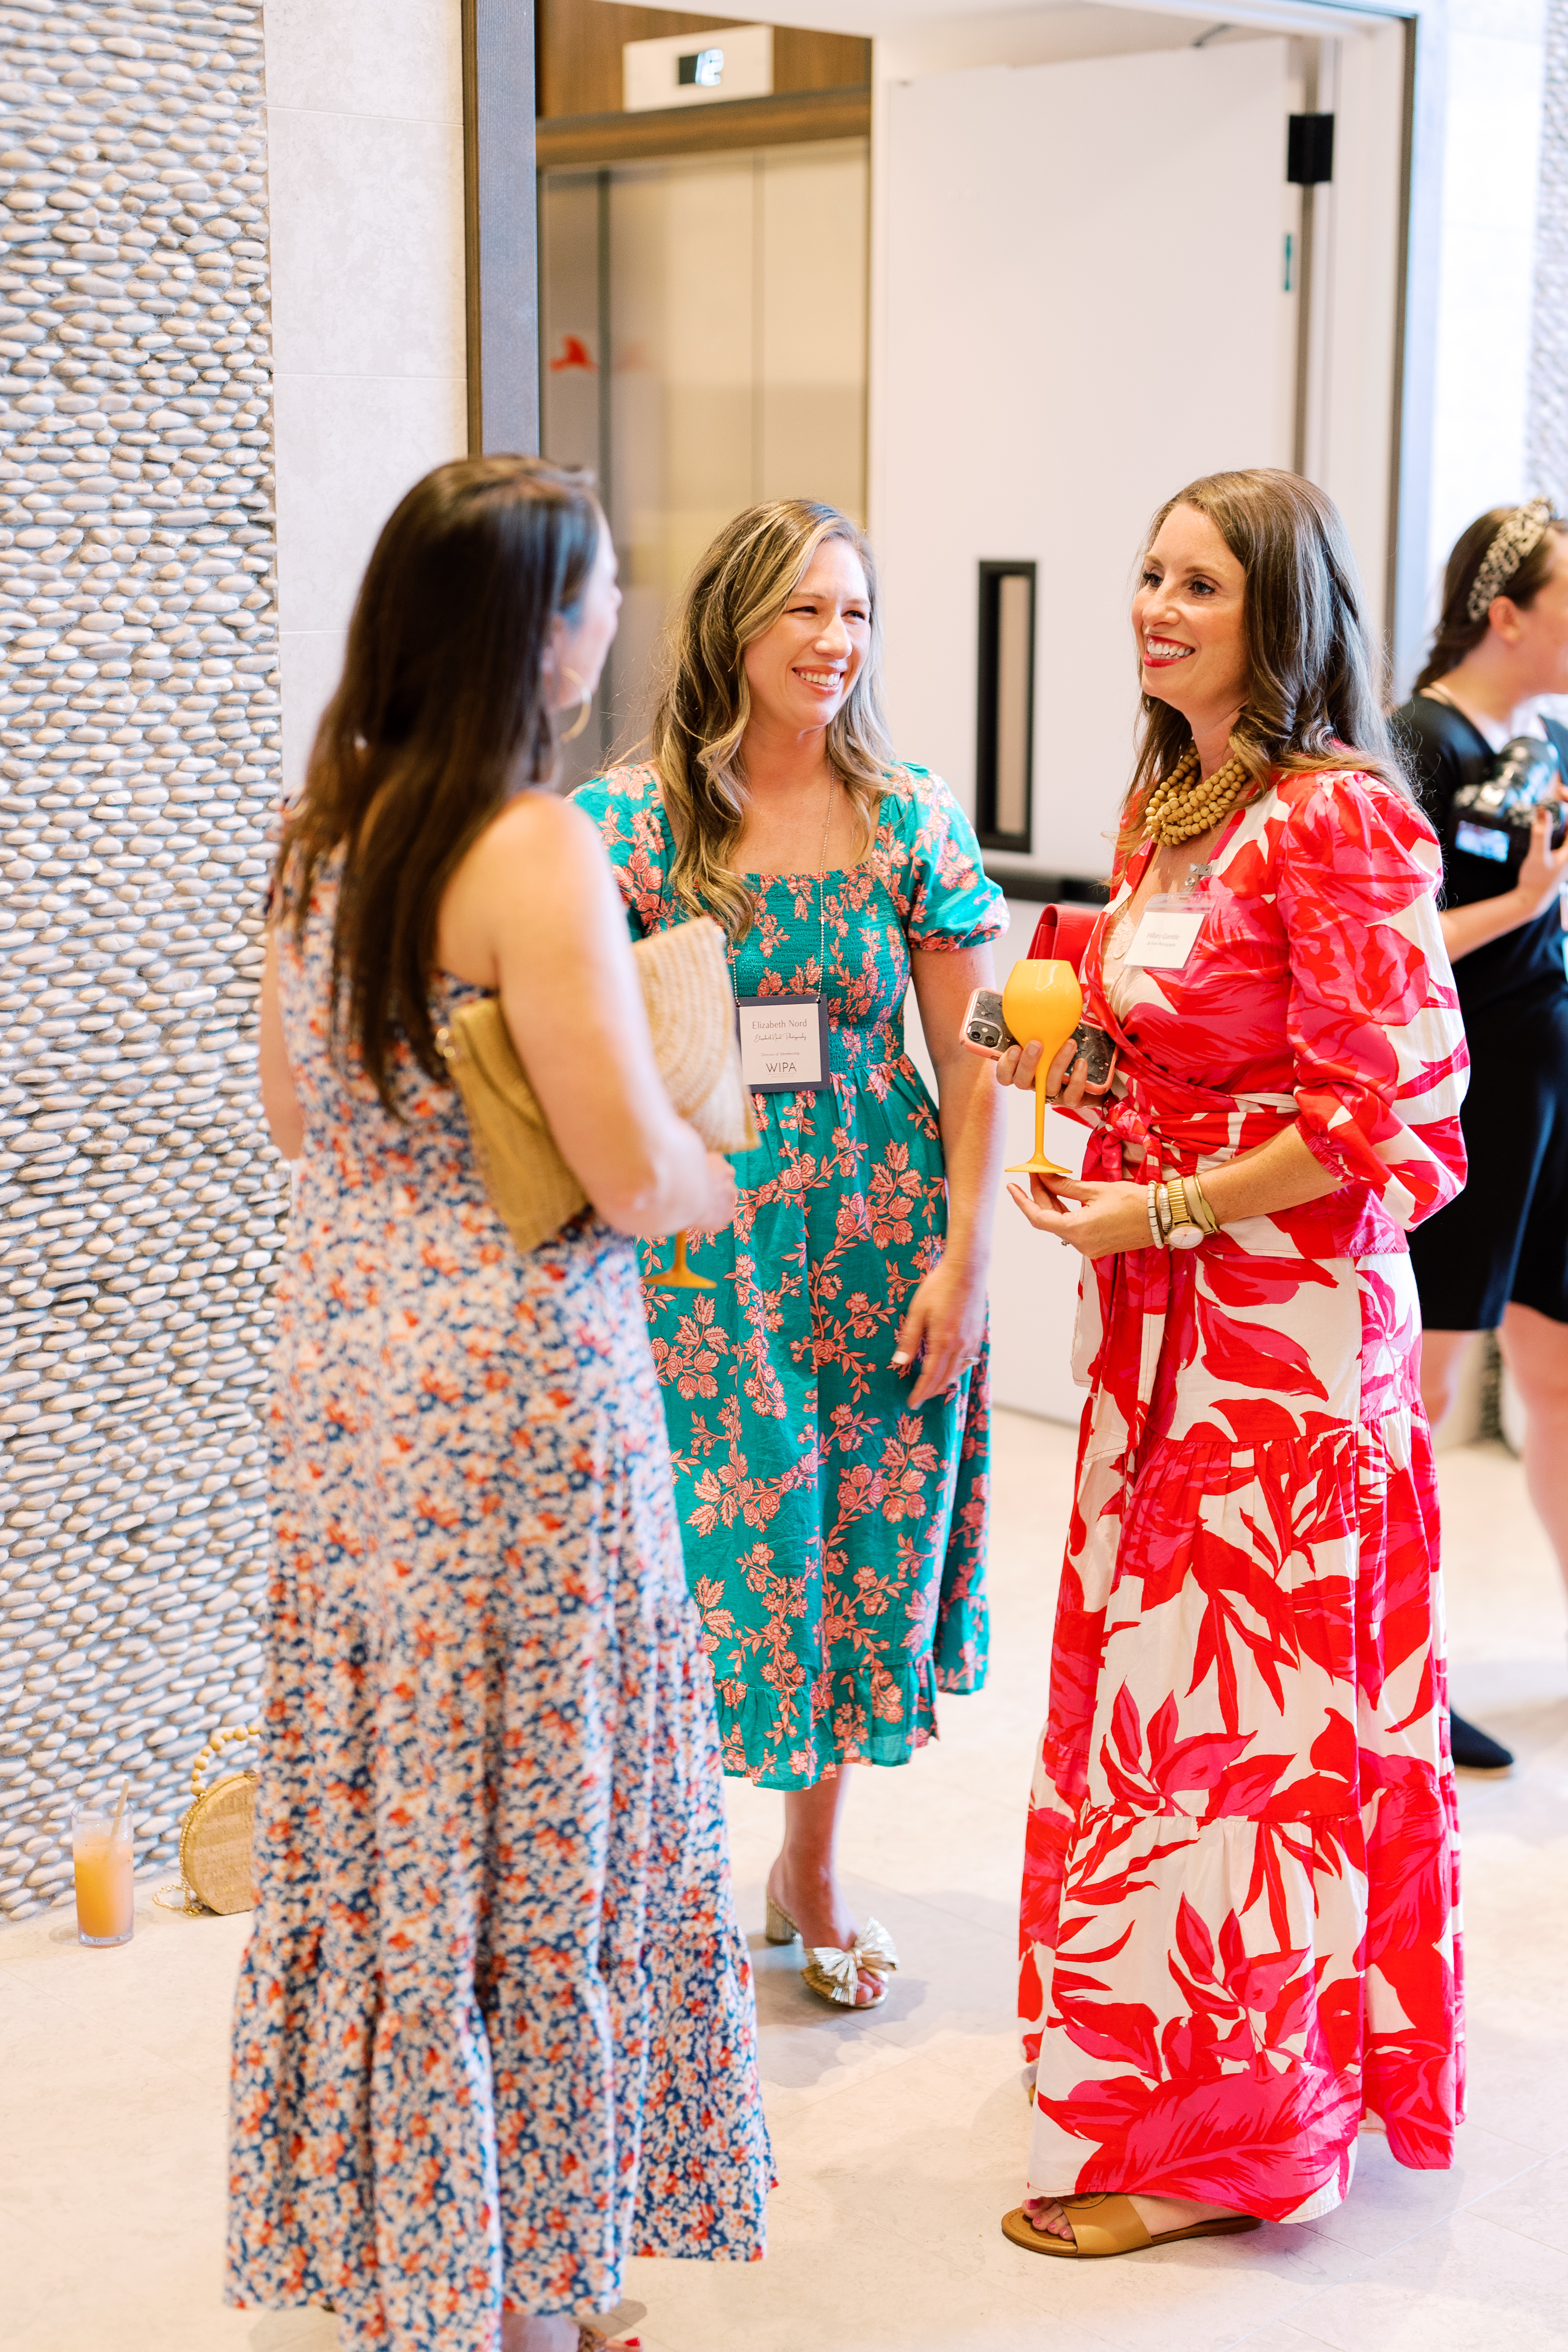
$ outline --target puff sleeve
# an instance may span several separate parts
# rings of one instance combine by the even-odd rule
[[[885,877],[900,908],[910,950],[956,952],[994,939],[1006,929],[1008,919],[1003,890],[985,876],[980,849],[971,824],[946,784],[927,770],[917,767],[906,769],[908,782],[898,788],[896,803],[903,871]],[[884,801],[883,824],[891,811]]]
[[[1288,807],[1276,856],[1277,905],[1287,936],[1289,975],[1288,1020],[1300,1134],[1321,1165],[1343,1181],[1368,1183],[1395,1223],[1407,1230],[1447,1203],[1462,1188],[1467,1168],[1458,1113],[1468,1081],[1468,1059],[1455,984],[1435,905],[1442,867],[1436,836],[1420,812],[1390,786],[1364,773],[1333,773],[1286,778],[1280,793]]]
[[[596,826],[611,861],[626,913],[630,935],[635,941],[670,926],[673,919],[666,902],[666,879],[670,846],[657,772],[650,765],[614,770],[580,786],[571,797]]]

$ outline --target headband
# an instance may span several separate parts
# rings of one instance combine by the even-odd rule
[[[1472,623],[1485,620],[1493,599],[1503,593],[1523,561],[1534,551],[1555,519],[1551,499],[1540,497],[1514,509],[1499,528],[1489,544],[1467,599],[1467,615]]]

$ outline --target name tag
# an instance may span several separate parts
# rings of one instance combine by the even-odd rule
[[[1155,908],[1152,907],[1142,916],[1124,959],[1125,965],[1154,970],[1176,969],[1185,965],[1203,925],[1204,909]]]
[[[823,1091],[829,1087],[829,1024],[826,999],[814,995],[783,995],[738,999],[737,1009],[742,1074],[746,1086],[754,1092]]]

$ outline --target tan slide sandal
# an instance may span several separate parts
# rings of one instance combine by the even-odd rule
[[[803,1982],[819,1998],[833,2004],[851,2007],[863,2012],[881,2006],[888,1995],[885,1975],[898,1969],[897,1952],[886,1930],[874,1919],[868,1918],[865,1928],[849,1948],[817,1947],[811,1949],[800,1971]],[[800,1931],[769,1894],[765,1897],[765,1940],[779,1947],[797,1940]],[[877,1980],[875,1996],[868,2000],[856,2000],[862,1972]]]
[[[1186,2240],[1252,2231],[1262,2225],[1255,2216],[1238,2214],[1207,2220],[1151,2236],[1129,2195],[1107,2192],[1060,2199],[1074,2238],[1069,2242],[1034,2228],[1022,2206],[1005,2215],[1002,2224],[1003,2233],[1012,2242],[1030,2252],[1070,2259],[1104,2258]]]
[[[608,2313],[585,2313],[580,2309],[574,2314],[579,2328],[578,2352],[634,2352],[640,2340],[627,2332],[646,2318],[647,2307],[635,2301],[625,2300]]]

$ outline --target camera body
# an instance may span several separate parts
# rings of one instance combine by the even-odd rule
[[[1542,738],[1518,735],[1504,745],[1489,777],[1456,791],[1452,804],[1452,836],[1455,848],[1516,870],[1524,861],[1535,812],[1564,781],[1556,745]],[[1551,845],[1555,850],[1568,833],[1568,804],[1559,803],[1553,809]]]

